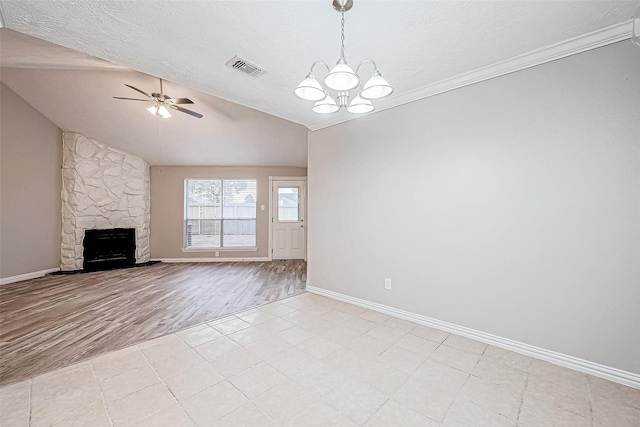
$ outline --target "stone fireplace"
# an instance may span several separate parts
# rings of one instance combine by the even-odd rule
[[[141,158],[113,148],[75,133],[63,133],[62,235],[61,271],[81,270],[85,267],[84,258],[84,241],[87,230],[134,229],[135,263],[143,263],[149,261],[150,255],[149,239],[150,203],[149,164]]]

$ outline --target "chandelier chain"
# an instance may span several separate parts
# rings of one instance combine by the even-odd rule
[[[344,33],[344,25],[345,21],[344,16],[344,11],[342,11],[341,14],[342,15],[341,22],[341,58],[344,58],[345,56],[345,51],[344,38],[345,40]]]

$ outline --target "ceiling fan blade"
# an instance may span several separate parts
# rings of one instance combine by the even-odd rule
[[[175,104],[193,104],[193,103],[190,99],[186,98],[169,98],[172,103]]]
[[[148,102],[151,100],[147,99],[137,99],[133,98],[119,97],[112,97],[116,99],[127,100],[139,101]]]
[[[170,105],[170,108],[174,109],[193,116],[198,118],[202,118],[203,116],[202,114],[186,109],[176,105]]]
[[[148,97],[149,98],[153,98],[150,95],[143,91],[130,85],[126,84],[124,85],[126,86]]]

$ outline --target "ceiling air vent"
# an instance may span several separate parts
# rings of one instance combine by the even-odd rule
[[[257,77],[267,72],[263,69],[253,64],[242,58],[236,56],[229,60],[226,64],[226,66],[236,69],[249,75],[253,77]]]

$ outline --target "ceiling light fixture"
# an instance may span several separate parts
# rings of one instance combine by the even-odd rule
[[[189,98],[173,98],[163,93],[163,80],[160,78],[160,92],[158,93],[154,92],[149,94],[129,84],[124,85],[145,96],[146,99],[123,97],[114,97],[112,98],[123,100],[147,102],[154,104],[146,109],[154,116],[160,116],[165,119],[171,117],[171,115],[168,110],[170,108],[197,118],[202,118],[203,115],[194,111],[182,107],[177,104],[194,104]]]
[[[148,108],[147,109],[152,115],[157,116],[162,116],[163,118],[167,118],[171,117],[171,115],[166,108],[163,103],[157,102],[159,103],[155,105]]]
[[[326,114],[338,112],[343,106],[351,113],[367,113],[375,110],[371,100],[385,97],[391,95],[393,89],[381,75],[374,61],[369,59],[362,60],[355,71],[348,65],[345,57],[344,34],[344,13],[352,8],[354,0],[332,0],[333,8],[341,13],[341,55],[336,65],[332,68],[322,61],[318,61],[313,64],[309,73],[293,92],[296,96],[304,100],[317,101],[312,109],[316,113]],[[373,75],[364,85],[359,93],[349,102],[350,91],[356,91],[361,85],[361,80],[358,74],[360,67],[366,63],[371,63],[374,69]],[[328,72],[323,81],[324,85],[320,84],[313,73],[314,67],[319,64],[324,65]]]

